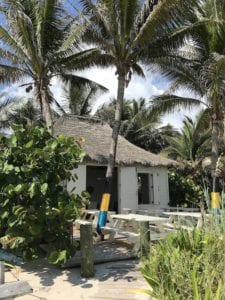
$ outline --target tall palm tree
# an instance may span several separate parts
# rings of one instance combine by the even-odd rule
[[[186,116],[183,122],[183,126],[180,133],[174,137],[168,137],[167,140],[169,142],[169,146],[164,149],[161,154],[168,156],[171,158],[189,162],[193,166],[199,164],[204,158],[208,156],[210,152],[211,142],[211,137],[210,118],[208,110],[201,110],[196,116],[194,120]]]
[[[175,56],[175,49],[182,44],[184,36],[180,37],[175,34],[175,29],[185,22],[187,15],[192,12],[192,5],[194,1],[178,0],[169,0],[165,1],[159,0],[150,0],[146,1],[136,0],[79,0],[83,7],[85,18],[86,30],[84,34],[84,42],[95,46],[101,51],[100,55],[96,57],[96,63],[106,66],[115,66],[118,81],[115,117],[106,175],[106,190],[110,190],[115,162],[117,141],[120,128],[124,97],[124,92],[130,81],[133,73],[143,77],[144,73],[140,63],[145,61],[145,56],[151,57],[155,64],[163,57]]]
[[[206,1],[201,1],[196,15],[195,22],[197,25],[202,20],[210,18],[211,22],[202,22],[200,26],[196,26],[195,30],[192,32],[195,36],[196,40],[195,46],[200,54],[199,58],[188,63],[179,64],[179,62],[174,62],[173,68],[164,69],[164,74],[169,75],[174,81],[169,92],[161,96],[153,98],[153,109],[155,113],[170,112],[174,111],[178,106],[188,108],[201,105],[205,106],[209,111],[211,116],[212,132],[211,171],[213,179],[213,192],[218,192],[218,178],[216,175],[216,165],[218,158],[220,140],[223,134],[223,121],[225,117],[224,113],[225,109],[225,84],[224,80],[225,76],[225,50],[224,46],[225,40],[225,2],[216,0],[208,0]],[[184,87],[189,91],[194,92],[194,97],[180,97],[173,94],[179,87]]]
[[[22,79],[26,81],[24,85],[28,91],[34,89],[36,99],[40,105],[43,117],[49,130],[52,131],[52,118],[50,104],[54,99],[50,91],[51,80],[55,75],[66,81],[76,82],[79,78],[73,75],[73,71],[80,70],[91,65],[91,60],[98,50],[92,49],[81,51],[78,45],[78,40],[83,31],[83,26],[71,18],[64,8],[63,1],[55,0],[19,0],[15,1],[7,0],[2,0],[0,10],[6,19],[6,24],[0,26],[0,38],[1,42],[0,47],[0,81],[7,84],[15,82]]]

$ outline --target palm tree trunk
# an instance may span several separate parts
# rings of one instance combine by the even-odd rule
[[[219,178],[216,170],[219,153],[219,139],[220,127],[219,125],[220,121],[215,117],[212,121],[212,144],[211,163],[211,173],[213,181],[212,184],[211,203],[211,207],[216,215],[218,214],[220,207],[221,199],[220,201],[219,184]]]
[[[115,119],[112,132],[112,135],[110,148],[108,162],[106,174],[106,179],[105,192],[107,192],[111,193],[113,175],[114,171],[116,155],[118,137],[120,129],[121,124],[121,120],[123,108],[124,95],[125,87],[125,74],[119,74],[118,79],[117,99],[115,115]]]
[[[216,173],[216,165],[218,160],[219,152],[219,132],[220,134],[219,121],[217,120],[213,120],[212,123],[212,143],[211,162],[211,173],[213,180],[212,192],[218,192],[219,185],[218,184],[219,179]]]
[[[53,135],[53,123],[51,111],[49,101],[48,91],[48,87],[42,82],[36,86],[37,91],[38,99],[40,103],[41,111],[43,119],[45,122],[47,129],[51,135],[52,133]]]
[[[120,129],[122,112],[123,110],[123,105],[125,86],[125,73],[119,73],[118,78],[117,100],[116,107],[115,115],[115,119],[112,132],[111,143],[109,153],[108,163],[107,167],[105,183],[104,192],[102,196],[100,208],[100,212],[98,218],[97,231],[103,240],[104,236],[101,230],[102,227],[105,226],[107,219],[107,212],[109,209],[112,190],[113,175],[114,171],[116,155],[118,137]]]

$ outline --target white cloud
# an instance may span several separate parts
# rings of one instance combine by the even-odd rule
[[[100,68],[95,67],[85,71],[79,73],[79,74],[104,86],[109,89],[109,92],[102,95],[97,99],[95,110],[101,105],[108,102],[111,98],[115,98],[117,94],[117,84],[118,86],[117,77],[115,74],[115,68],[100,69]],[[125,91],[125,99],[131,99],[135,98],[136,99],[142,97],[148,99],[154,94],[160,94],[164,91],[158,88],[153,82],[153,75],[148,73],[145,79],[138,77],[134,75],[131,81]]]
[[[158,95],[163,93],[166,89],[168,85],[168,81],[161,77],[157,74],[154,74],[145,70],[146,77],[145,79],[135,76],[133,76],[131,81],[125,91],[125,98],[130,99],[143,97],[149,99],[154,95]],[[80,73],[79,74],[83,76],[99,83],[103,85],[109,89],[109,92],[104,94],[98,98],[97,102],[94,108],[94,112],[100,106],[104,103],[108,103],[111,98],[116,98],[117,88],[117,78],[115,74],[115,68],[101,69],[96,67]],[[194,117],[196,113],[201,109],[199,108],[192,109],[179,109],[175,112],[170,114],[166,114],[162,119],[163,124],[165,125],[169,123],[175,127],[178,128],[182,127],[182,122],[185,116]],[[184,89],[181,89],[175,93],[180,96],[195,97],[195,95],[191,93]]]
[[[125,98],[130,99],[143,97],[148,100],[154,95],[158,95],[163,93],[166,89],[168,85],[168,81],[158,75],[148,71],[145,69],[146,78],[145,79],[138,77],[134,75],[128,87],[125,91]],[[99,97],[92,111],[96,111],[96,109],[104,103],[108,103],[111,99],[116,97],[117,91],[117,77],[115,74],[115,68],[99,69],[101,68],[94,67],[90,69],[82,72],[77,73],[77,75],[83,76],[100,84],[108,88],[109,92],[99,96]],[[182,121],[185,115],[192,117],[200,110],[196,108],[189,110],[179,109],[173,114],[166,115],[162,118],[163,124],[169,123],[175,127],[180,128],[182,125]],[[10,87],[5,87],[2,91],[8,93],[12,96],[19,96],[27,98],[32,98],[32,93],[27,94],[25,91],[25,87],[19,87],[20,83],[14,84]],[[55,76],[51,82],[51,91],[53,92],[54,96],[59,102],[63,102],[63,83]],[[180,90],[175,94],[182,96],[187,96],[192,97],[195,95],[192,95],[185,90]]]

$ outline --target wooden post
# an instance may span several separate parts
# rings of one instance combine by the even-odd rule
[[[150,252],[150,243],[151,239],[150,238],[150,234],[149,221],[139,221],[140,238],[140,255],[143,256],[148,256]]]
[[[90,223],[88,224],[81,224],[80,227],[80,241],[81,261],[81,275],[82,277],[89,278],[94,276],[94,264],[93,245],[93,239],[92,224]]]
[[[2,261],[0,261],[0,285],[4,284],[5,282],[5,269],[4,262]]]

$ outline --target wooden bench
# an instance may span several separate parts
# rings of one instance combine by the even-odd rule
[[[138,233],[131,232],[129,231],[125,231],[115,227],[105,226],[101,228],[101,229],[103,233],[109,233],[110,235],[110,239],[115,238],[116,235],[121,235],[127,237],[129,242],[134,243],[136,243],[138,238],[139,238],[140,234]]]

